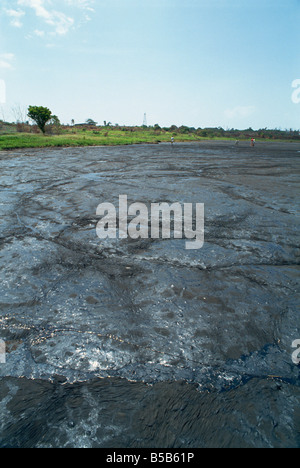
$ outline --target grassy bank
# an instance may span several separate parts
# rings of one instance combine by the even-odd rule
[[[185,127],[178,127],[173,126],[169,129],[157,127],[128,127],[110,126],[102,127],[82,126],[78,127],[62,126],[57,129],[51,127],[47,128],[47,132],[45,136],[35,127],[27,125],[2,124],[2,129],[0,126],[0,150],[7,150],[27,148],[60,147],[103,146],[108,146],[150,143],[170,142],[172,137],[178,142],[192,142],[210,139],[221,140],[242,140],[249,141],[252,137],[262,141],[300,141],[299,131],[297,135],[281,132],[275,135],[271,131],[262,135],[261,132],[249,131],[225,131],[221,129],[208,129],[204,130]],[[59,134],[54,134],[56,130]]]
[[[160,133],[156,131],[150,131],[141,129],[129,129],[124,131],[113,128],[109,130],[105,129],[93,130],[88,130],[64,131],[58,135],[47,135],[27,133],[12,133],[4,135],[0,135],[0,150],[4,150],[24,148],[59,147],[95,146],[140,144],[145,143],[149,143],[170,142],[172,134],[168,132]],[[196,141],[202,139],[195,134],[186,134],[175,136],[176,141]]]

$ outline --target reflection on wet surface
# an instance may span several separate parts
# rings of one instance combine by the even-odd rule
[[[1,385],[0,446],[53,447],[210,447],[223,446],[294,447],[300,445],[299,384],[299,367],[292,362],[292,341],[300,338],[299,305],[299,144],[261,144],[253,148],[246,146],[235,147],[230,143],[201,143],[197,144],[147,145],[128,147],[18,151],[0,154],[0,221],[1,295],[0,338],[6,342],[6,364],[0,364]],[[110,202],[117,206],[120,194],[127,194],[129,203],[205,203],[205,244],[201,250],[185,250],[185,239],[99,240],[96,235],[96,209],[99,203]]]

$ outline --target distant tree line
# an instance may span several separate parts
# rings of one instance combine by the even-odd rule
[[[300,130],[287,129],[283,130],[277,128],[273,129],[263,128],[255,130],[250,127],[244,130],[234,129],[225,129],[221,127],[210,127],[200,128],[190,127],[183,125],[179,126],[173,125],[169,127],[162,127],[158,124],[151,126],[122,126],[118,124],[113,125],[111,122],[103,121],[104,125],[100,126],[94,120],[90,118],[81,124],[76,124],[73,118],[70,125],[63,126],[58,117],[45,107],[31,106],[25,112],[20,106],[16,106],[12,109],[17,122],[11,123],[5,122],[4,118],[0,122],[0,132],[4,133],[14,131],[30,133],[39,133],[40,130],[43,134],[48,134],[59,133],[70,128],[74,131],[74,127],[86,131],[91,130],[98,133],[103,127],[110,131],[117,130],[131,133],[139,131],[152,132],[154,131],[157,135],[165,133],[171,133],[174,137],[183,134],[192,134],[200,138],[206,138],[210,139],[217,138],[224,138],[245,139],[256,138],[272,140],[300,140]],[[28,116],[31,121],[27,120]]]
[[[250,138],[275,139],[283,139],[300,140],[300,131],[291,129],[270,129],[266,128],[254,130],[251,127],[245,130],[233,129],[225,129],[221,127],[213,127],[199,128],[184,126],[177,127],[176,125],[161,128],[158,124],[154,125],[154,129],[172,133],[174,136],[182,134],[194,134],[200,137],[209,138],[228,138],[245,139]]]

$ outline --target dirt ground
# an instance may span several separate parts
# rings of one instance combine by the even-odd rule
[[[299,304],[299,197],[300,144],[291,143],[258,143],[251,149],[250,143],[218,142],[196,143],[15,151],[0,153],[0,337],[6,345],[6,363],[0,364],[0,446],[7,447],[300,447],[300,413],[299,366],[292,361],[292,343],[300,337]],[[185,250],[185,239],[99,239],[96,234],[98,204],[107,202],[118,206],[119,195],[127,195],[129,203],[201,203],[205,205],[205,243],[201,250]]]

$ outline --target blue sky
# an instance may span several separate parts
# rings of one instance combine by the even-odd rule
[[[0,0],[0,83],[6,84],[6,100],[0,106],[0,115],[13,122],[19,110],[26,109],[28,105],[41,105],[49,107],[64,123],[81,122],[91,118],[102,124],[104,120],[123,125],[142,124],[146,112],[148,125],[185,125],[198,127],[219,126],[226,128],[300,128],[300,103],[292,102],[292,83],[300,77],[300,0],[58,0]]]

